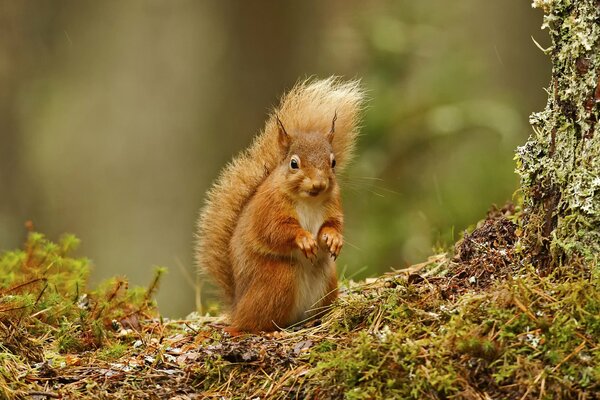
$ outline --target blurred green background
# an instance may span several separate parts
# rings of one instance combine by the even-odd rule
[[[551,65],[530,38],[547,45],[546,33],[540,31],[541,16],[526,0],[480,1],[475,0],[365,1],[352,0],[287,2],[277,1],[16,1],[0,0],[0,250],[19,247],[25,236],[24,221],[32,220],[36,229],[56,239],[62,232],[73,232],[84,241],[79,253],[94,260],[94,281],[125,273],[133,284],[147,284],[154,264],[170,267],[158,297],[159,307],[166,316],[181,317],[194,309],[193,266],[193,229],[205,192],[224,164],[245,146],[261,128],[270,106],[301,77],[338,75],[361,78],[370,98],[355,164],[344,179],[347,243],[338,264],[346,276],[372,276],[422,260],[436,247],[449,246],[466,227],[483,217],[491,204],[509,200],[518,184],[512,159],[515,147],[524,142],[529,132],[528,114],[542,108]]]

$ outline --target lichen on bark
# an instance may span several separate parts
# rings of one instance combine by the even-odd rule
[[[597,264],[600,251],[600,130],[598,122],[600,114],[600,0],[534,0],[533,7],[542,8],[545,14],[542,29],[548,29],[553,44],[545,51],[550,55],[552,63],[552,75],[548,91],[548,101],[545,110],[531,115],[530,122],[533,128],[533,133],[525,145],[518,148],[516,156],[518,173],[521,177],[521,187],[524,193],[524,224],[523,245],[534,261],[546,266],[555,265],[574,258],[582,258]]]

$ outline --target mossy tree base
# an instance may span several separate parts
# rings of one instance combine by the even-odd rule
[[[543,27],[549,30],[553,45],[547,50],[552,60],[552,77],[548,91],[548,102],[545,110],[530,116],[534,133],[527,143],[517,150],[518,171],[522,179],[522,189],[525,196],[524,241],[524,250],[538,266],[545,267],[580,258],[597,264],[600,251],[600,108],[600,3],[595,0],[534,0],[533,5],[544,10],[545,14]]]

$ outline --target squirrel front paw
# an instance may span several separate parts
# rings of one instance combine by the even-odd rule
[[[317,257],[318,245],[316,241],[311,233],[307,231],[302,231],[296,235],[295,242],[298,247],[303,253],[307,259],[308,259],[313,263]]]
[[[343,238],[341,234],[335,229],[331,227],[323,227],[320,232],[319,237],[320,241],[325,245],[326,245],[334,260],[337,259],[343,245]]]

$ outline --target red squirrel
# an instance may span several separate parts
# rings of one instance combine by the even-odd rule
[[[263,131],[255,139],[251,146],[228,164],[210,190],[199,218],[197,258],[201,271],[210,274],[220,288],[229,307],[232,330],[250,332],[271,331],[290,326],[318,314],[334,301],[337,295],[337,279],[335,261],[343,245],[343,214],[336,175],[350,160],[358,132],[359,115],[364,97],[357,81],[342,82],[336,77],[323,80],[307,80],[299,83],[283,97],[279,106],[270,116]]]

